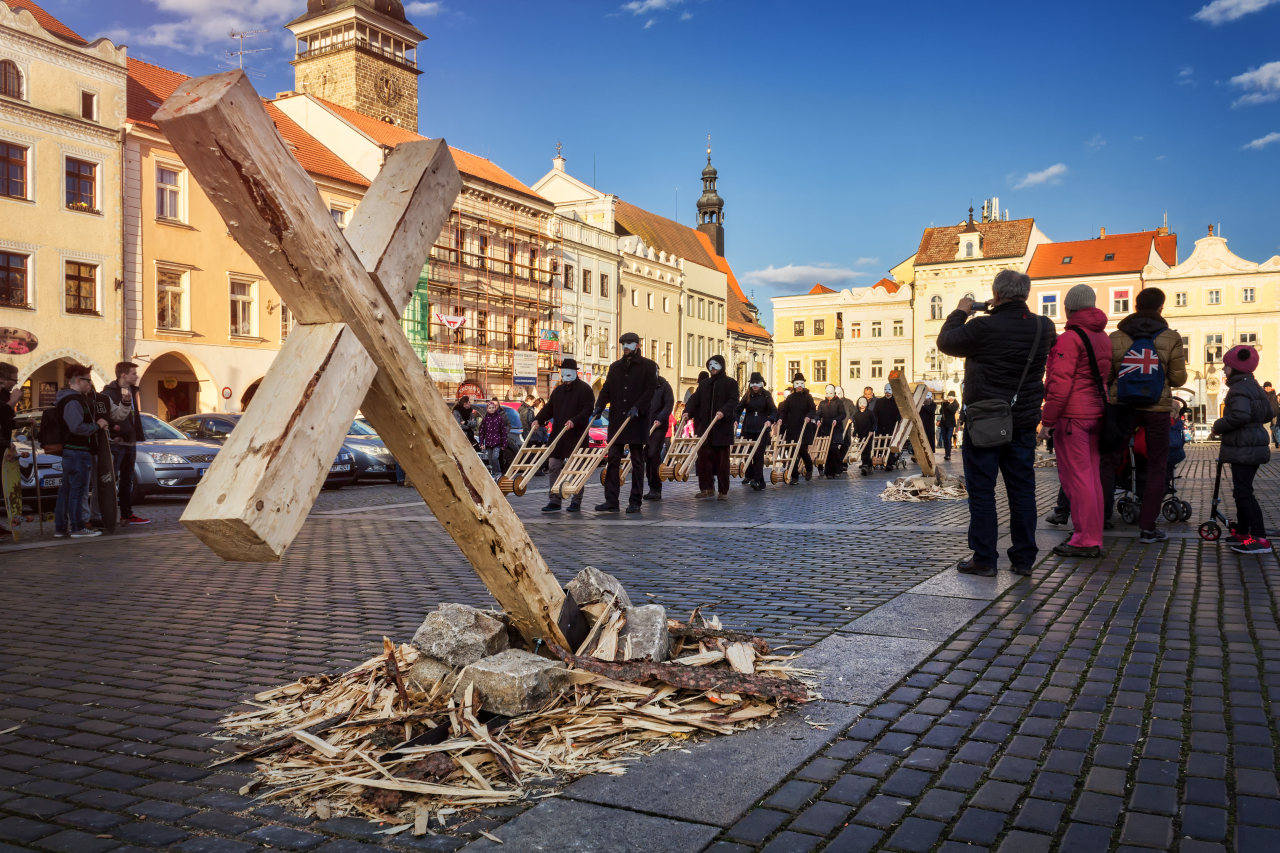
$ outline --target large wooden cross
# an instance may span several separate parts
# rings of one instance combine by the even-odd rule
[[[313,183],[286,145],[244,72],[236,71],[186,81],[164,104],[154,118],[239,242],[290,308],[296,323],[244,417],[223,447],[181,518],[181,523],[227,561],[277,561],[300,530],[358,409],[362,409],[431,509],[525,638],[566,643],[560,621],[566,597],[507,501],[464,436],[401,328],[399,318],[414,290],[428,252],[444,226],[462,181],[444,140],[401,143],[391,152],[344,233],[332,219]]]
[[[923,384],[916,387],[921,393],[913,393],[903,373],[895,370],[889,374],[889,383],[893,391],[893,396],[910,436],[915,457],[923,475],[929,477],[937,477],[940,482],[944,475],[938,468],[934,454],[929,443],[927,429],[933,430],[934,424],[924,425],[920,416],[919,409],[926,394],[931,393]]]

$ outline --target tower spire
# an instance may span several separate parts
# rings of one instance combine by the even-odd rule
[[[711,134],[707,136],[707,164],[702,173],[703,193],[697,203],[698,230],[706,233],[711,240],[719,256],[724,257],[723,200],[718,194],[716,187],[718,176],[717,170],[711,164]]]

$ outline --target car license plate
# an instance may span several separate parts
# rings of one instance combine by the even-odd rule
[[[350,464],[340,464],[331,466],[330,471],[331,473],[340,472],[345,472],[350,470]]]
[[[209,468],[206,467],[200,467],[196,469],[198,478],[203,476]]]
[[[40,484],[42,488],[47,488],[60,487],[63,478],[58,477],[56,478],[45,478],[41,479]]]

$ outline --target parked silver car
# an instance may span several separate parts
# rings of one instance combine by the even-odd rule
[[[385,480],[392,483],[396,482],[396,461],[391,452],[366,419],[359,418],[353,421],[343,446],[353,453],[357,479],[366,479]]]
[[[170,422],[170,428],[178,430],[184,438],[221,446],[230,434],[242,416],[242,413],[204,413],[180,417]],[[339,450],[338,454],[331,466],[323,487],[327,489],[338,489],[353,482],[356,478],[354,453],[344,444]]]

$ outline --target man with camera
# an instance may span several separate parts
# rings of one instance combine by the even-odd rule
[[[948,356],[966,358],[963,391],[966,421],[962,447],[964,473],[969,497],[970,517],[968,543],[974,554],[957,565],[961,573],[990,577],[996,576],[998,528],[995,503],[996,472],[1003,477],[1008,498],[1012,544],[1007,552],[1015,574],[1029,575],[1037,554],[1035,531],[1037,522],[1034,465],[1037,426],[1044,397],[1043,380],[1048,353],[1056,339],[1053,322],[1032,312],[1026,302],[1031,283],[1028,275],[1005,269],[995,276],[992,301],[983,304],[964,297],[946,320],[937,340],[937,349]],[[988,315],[969,320],[975,311],[985,311]]]

